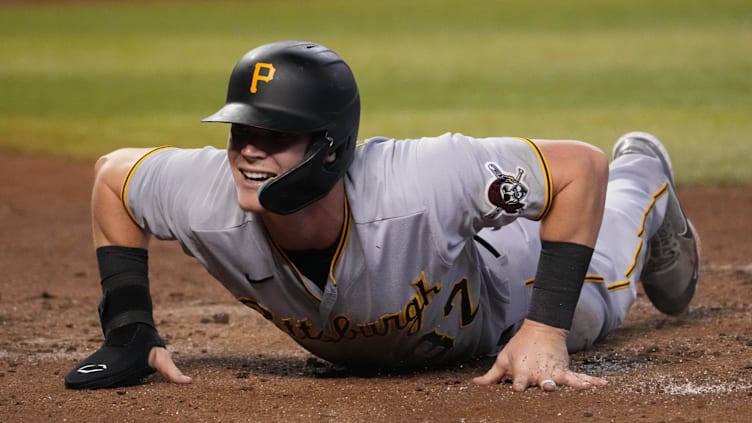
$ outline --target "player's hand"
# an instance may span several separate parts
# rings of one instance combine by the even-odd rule
[[[173,383],[183,384],[192,383],[192,378],[183,374],[181,370],[177,367],[171,357],[169,351],[162,347],[153,347],[150,351],[148,360],[149,366],[153,368],[169,381]]]
[[[569,369],[570,359],[566,345],[567,331],[526,319],[519,331],[500,352],[494,364],[488,372],[482,376],[472,379],[475,383],[483,385],[498,383],[507,377],[511,379],[513,390],[520,392],[525,390],[529,387],[537,386],[546,391],[554,391],[559,386],[569,386],[576,389],[586,389],[607,384],[606,380],[574,372]]]

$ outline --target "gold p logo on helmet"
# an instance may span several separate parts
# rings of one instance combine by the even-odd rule
[[[255,65],[250,87],[250,93],[257,93],[257,84],[259,81],[268,83],[273,80],[275,71],[273,64],[269,63],[257,62]],[[266,72],[262,74],[262,70],[266,70]]]

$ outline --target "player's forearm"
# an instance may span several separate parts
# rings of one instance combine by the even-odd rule
[[[528,315],[528,319],[556,328],[567,330],[571,327],[575,309],[598,235],[604,208],[608,170],[605,158],[601,152],[583,144],[572,142],[553,143],[545,144],[543,149],[552,173],[554,188],[553,203],[549,213],[541,223],[541,250]]]

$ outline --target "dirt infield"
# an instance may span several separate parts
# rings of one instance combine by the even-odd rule
[[[0,152],[0,269],[0,414],[4,421],[140,421],[166,418],[170,421],[311,421],[315,422],[400,421],[480,422],[485,421],[669,421],[748,422],[752,415],[752,258],[752,188],[683,188],[678,192],[703,239],[702,282],[690,312],[678,318],[663,317],[641,294],[626,324],[596,348],[573,356],[574,367],[608,378],[609,386],[584,393],[565,388],[549,394],[534,389],[514,394],[508,384],[486,387],[472,385],[470,378],[483,372],[491,362],[476,362],[459,367],[404,374],[352,374],[309,355],[254,311],[238,303],[196,263],[184,256],[176,244],[157,242],[151,252],[151,274],[156,320],[180,368],[195,379],[192,385],[174,386],[153,375],[145,385],[110,390],[74,391],[64,389],[63,376],[102,342],[96,310],[100,292],[89,227],[89,193],[93,173],[91,164]]]

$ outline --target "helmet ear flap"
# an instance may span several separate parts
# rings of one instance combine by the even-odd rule
[[[258,195],[259,201],[264,208],[275,213],[284,215],[293,213],[324,197],[340,177],[340,173],[327,170],[325,161],[333,144],[333,139],[326,134],[314,135],[306,158],[295,167],[265,183],[260,189]]]

